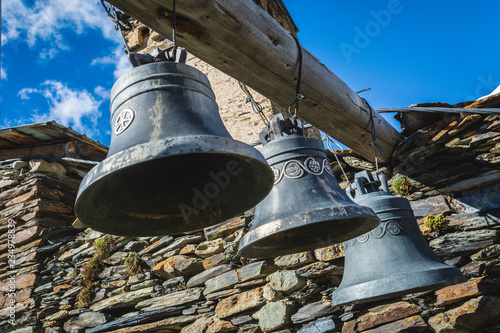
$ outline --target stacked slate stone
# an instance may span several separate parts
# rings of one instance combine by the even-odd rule
[[[250,226],[253,216],[253,211],[202,231],[186,235],[136,238],[105,235],[90,229],[79,231],[66,227],[71,215],[71,203],[67,203],[68,211],[59,211],[53,208],[50,215],[33,224],[33,217],[20,226],[16,238],[34,226],[49,228],[17,244],[25,257],[35,248],[38,257],[19,267],[18,279],[31,273],[23,267],[36,266],[33,281],[19,286],[16,295],[20,296],[17,326],[11,327],[2,322],[2,330],[9,332],[121,332],[313,332],[498,332],[500,328],[500,188],[495,167],[498,151],[498,118],[490,116],[471,116],[462,118],[457,115],[415,133],[420,139],[409,137],[397,151],[392,182],[396,192],[409,198],[422,231],[429,240],[431,248],[447,263],[460,268],[469,281],[441,289],[378,302],[338,307],[331,307],[331,294],[340,283],[343,274],[344,256],[342,245],[326,246],[327,241],[318,236],[318,249],[265,260],[247,260],[237,256],[238,243]],[[15,178],[28,172],[11,167],[3,173],[9,187],[2,190],[2,221],[9,216],[23,222],[22,216],[31,214],[30,207],[62,207],[54,204],[29,203],[31,199],[14,199],[30,193],[34,185],[4,200],[5,193],[29,184],[28,174],[21,179]],[[50,178],[62,193],[62,186],[76,190],[77,182],[70,186],[65,183],[71,177],[64,175]],[[26,212],[16,215],[11,207],[22,204]],[[87,275],[91,262],[96,264],[96,275]],[[84,287],[90,276],[90,287],[85,299]],[[459,158],[466,159],[463,171],[458,163]],[[100,257],[101,246],[111,250]],[[2,285],[7,271],[3,262]],[[67,202],[52,196],[54,202]],[[26,292],[30,301],[21,299]],[[39,241],[44,245],[27,245]],[[390,174],[393,170],[388,166],[385,171]]]
[[[392,166],[384,165],[379,172],[394,176],[394,180],[405,175],[410,182],[410,199],[416,199],[433,196],[438,192],[456,193],[500,182],[500,172],[498,166],[500,162],[500,115],[458,114],[449,113],[437,118],[445,118],[413,133],[399,145],[393,155]],[[343,152],[337,151],[337,156],[348,178],[352,181],[355,173],[362,170],[375,171],[377,166],[351,150],[347,150]],[[338,180],[342,180],[341,185],[348,185],[332,153],[328,152],[329,158],[332,162],[332,168]]]
[[[95,164],[91,162],[83,161],[30,159],[30,160],[17,159],[0,162],[0,257],[0,331],[6,331],[13,328],[8,322],[11,311],[15,310],[17,322],[14,328],[34,326],[38,325],[37,314],[59,306],[59,296],[64,290],[64,286],[52,282],[52,280],[59,281],[67,269],[73,269],[72,265],[47,266],[46,262],[53,252],[70,244],[75,238],[78,231],[70,226],[74,220],[73,209],[75,196],[83,175]],[[9,297],[9,293],[13,293],[16,297]],[[11,301],[16,302],[11,307]]]
[[[422,129],[411,135],[399,145],[394,154],[393,162],[394,168],[392,173],[406,176],[411,179],[411,188],[412,198],[426,197],[435,195],[436,191],[459,195],[461,197],[467,196],[466,190],[482,187],[500,182],[500,171],[498,167],[500,163],[500,115],[458,114],[448,114],[444,119]]]
[[[500,247],[499,243],[500,229],[500,172],[497,167],[500,160],[500,115],[456,114],[446,114],[443,119],[414,133],[401,143],[393,155],[393,166],[382,170],[392,176],[392,190],[409,199],[422,232],[427,238],[432,249],[446,263],[460,268],[470,281],[433,292],[410,296],[397,304],[395,300],[370,305],[355,305],[346,308],[342,320],[347,320],[341,332],[394,332],[407,331],[464,332],[496,332],[500,330]],[[347,163],[346,157],[342,157],[351,173],[363,169],[373,171],[373,166],[367,163]],[[351,160],[363,160],[355,154]]]
[[[93,283],[95,288],[89,304],[78,308],[78,296],[81,292],[82,267],[94,257],[96,240],[110,238],[104,234],[88,229],[80,233],[46,260],[39,290],[46,293],[42,299],[52,301],[50,306],[38,315],[38,325],[46,332],[124,332],[152,331],[212,332],[227,331],[258,332],[290,327],[298,329],[320,317],[314,325],[339,328],[340,320],[332,314],[341,310],[331,307],[330,296],[333,286],[338,285],[343,271],[343,252],[341,247],[337,246],[265,260],[254,260],[243,265],[237,254],[238,243],[252,218],[252,211],[247,214],[198,233],[177,237],[170,236],[147,238],[113,237],[113,249]],[[126,261],[131,255],[139,258],[139,269],[134,271]]]

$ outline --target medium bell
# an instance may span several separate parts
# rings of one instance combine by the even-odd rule
[[[141,65],[132,69],[117,80],[111,91],[111,113],[112,135],[108,156],[85,176],[80,186],[74,211],[82,222],[96,230],[117,235],[146,236],[175,234],[202,229],[240,214],[253,207],[267,195],[272,187],[273,173],[261,154],[249,145],[233,140],[221,121],[214,95],[207,77],[199,70],[181,63],[163,61]]]
[[[398,297],[412,293],[437,289],[467,280],[458,269],[445,264],[431,250],[419,229],[409,202],[406,198],[393,196],[389,191],[385,175],[378,174],[378,183],[367,170],[356,174],[354,183],[355,195],[354,201],[358,204],[372,208],[382,221],[379,226],[367,233],[344,243],[345,257],[345,264],[343,280],[337,290],[332,293],[333,306],[355,303],[362,303]],[[381,192],[376,188],[375,184],[380,184]]]
[[[351,201],[337,183],[328,161],[321,140],[303,137],[303,123],[297,119],[295,126],[290,119],[285,120],[282,114],[271,117],[270,126],[271,134],[267,135],[268,131],[261,132],[262,152],[274,172],[274,186],[270,194],[256,206],[255,216],[252,227],[240,242],[239,255],[248,258],[266,258],[309,250],[341,242],[366,232],[381,223],[371,209],[360,206]]]

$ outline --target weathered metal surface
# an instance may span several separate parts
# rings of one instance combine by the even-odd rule
[[[111,234],[141,236],[176,234],[201,229],[226,220],[251,208],[264,198],[271,188],[273,175],[265,160],[257,150],[241,142],[233,140],[222,123],[210,84],[205,75],[196,69],[181,63],[167,62],[156,62],[134,68],[121,77],[114,85],[111,95],[111,114],[112,136],[108,157],[88,173],[81,183],[74,212],[82,222],[96,230]]]
[[[401,197],[395,197],[389,192],[385,175],[378,175],[379,184],[367,170],[356,174],[354,188],[355,188],[354,201],[358,204],[372,208],[382,221],[379,226],[367,233],[344,243],[345,255],[345,267],[343,279],[338,289],[332,293],[333,305],[340,305],[354,303],[362,303],[402,296],[411,293],[432,290],[464,281],[466,280],[459,269],[442,263],[430,248],[420,232],[408,200]],[[380,191],[376,185],[382,186]],[[348,193],[352,195],[349,188]]]
[[[341,189],[330,168],[321,141],[311,138],[305,138],[302,134],[302,126],[300,120],[295,132],[292,128],[290,120],[285,120],[281,114],[271,117],[271,139],[266,138],[267,130],[261,133],[263,147],[261,151],[272,168],[275,176],[274,186],[270,194],[256,207],[255,217],[251,230],[241,239],[239,253],[242,257],[255,258],[265,258],[311,250],[344,241],[370,230],[380,223],[371,209],[360,206],[351,201]]]

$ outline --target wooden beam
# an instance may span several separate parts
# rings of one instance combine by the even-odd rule
[[[43,141],[26,134],[22,133],[21,133],[15,129],[11,128],[7,128],[5,129],[1,129],[0,132],[0,138],[3,139],[10,141],[16,145],[20,146],[27,145],[39,144],[43,142]]]
[[[0,150],[0,160],[5,160],[9,159],[33,156],[45,156],[78,158],[82,158],[97,160],[99,161],[105,158],[103,157],[100,151],[95,152],[95,151],[89,149],[89,146],[83,144],[75,140],[70,141],[59,142],[49,142],[43,145],[29,146],[22,146],[11,149],[4,149]]]
[[[251,0],[176,0],[177,20],[177,43],[194,55],[225,73],[246,84],[278,104],[288,106],[294,101],[297,76],[298,48],[292,35],[287,31],[263,9]],[[302,48],[303,61],[301,92],[307,99],[301,103],[298,116],[356,151],[367,158],[373,160],[373,147],[369,145],[372,140],[369,105],[306,49]],[[164,36],[172,36],[172,0],[109,0],[107,1]],[[389,159],[394,148],[404,137],[377,113],[373,112],[378,144],[384,149]]]
[[[379,113],[400,112],[418,112],[441,113],[465,113],[486,114],[500,114],[500,108],[484,108],[480,109],[472,108],[457,108],[435,107],[398,107],[394,108],[384,108],[375,110]]]

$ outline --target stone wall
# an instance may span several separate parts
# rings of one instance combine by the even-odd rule
[[[74,266],[70,264],[54,267],[46,265],[47,258],[57,250],[68,248],[76,238],[77,230],[71,227],[74,220],[73,207],[77,191],[82,178],[97,162],[88,161],[76,162],[72,159],[55,159],[50,160],[17,158],[13,160],[0,162],[0,228],[1,232],[0,241],[1,256],[0,265],[0,331],[6,331],[12,328],[33,327],[40,326],[36,316],[44,313],[44,308],[55,304],[59,307],[60,295],[68,287],[58,283],[54,291],[46,285],[46,281],[63,281],[67,271],[75,270]],[[9,323],[12,313],[16,314],[15,327]],[[41,299],[41,294],[46,294],[45,298]],[[44,276],[48,274],[50,278]]]
[[[499,117],[455,115],[421,130],[401,144],[394,159],[395,165],[385,167],[384,172],[394,176],[391,181],[398,192],[411,200],[412,207],[422,230],[436,254],[450,265],[459,267],[468,278],[467,282],[441,289],[378,302],[340,307],[331,307],[331,294],[339,285],[343,274],[344,256],[341,245],[322,247],[320,241],[316,250],[266,260],[248,261],[237,256],[238,242],[248,229],[253,217],[252,211],[223,223],[189,235],[133,238],[104,235],[91,229],[79,230],[66,226],[72,219],[72,204],[79,181],[89,167],[53,160],[12,161],[3,163],[0,200],[0,224],[4,232],[0,240],[3,249],[0,269],[0,330],[7,332],[208,332],[393,332],[500,332],[500,188],[497,175]],[[14,271],[7,266],[8,219],[16,221],[15,245],[16,265]],[[345,153],[341,158],[348,172],[373,168],[371,163]],[[15,326],[9,324],[9,276],[15,274]],[[445,223],[429,223],[431,216],[442,217]],[[89,278],[93,288],[82,294]],[[88,272],[91,262],[96,265],[95,275]]]

